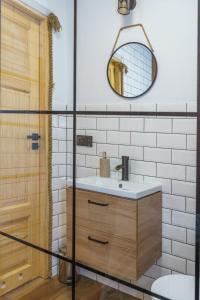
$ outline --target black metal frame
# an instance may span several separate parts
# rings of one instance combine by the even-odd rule
[[[197,112],[129,112],[125,111],[121,112],[109,111],[90,111],[88,112],[76,110],[77,96],[77,20],[77,0],[74,0],[74,71],[73,78],[74,76],[73,91],[73,111],[40,111],[18,110],[0,110],[0,114],[30,114],[53,115],[60,114],[73,116],[73,194],[73,222],[72,226],[73,230],[72,247],[72,259],[63,256],[25,241],[1,231],[0,234],[1,235],[39,251],[65,261],[72,263],[73,280],[72,289],[72,300],[76,300],[76,291],[75,274],[76,266],[81,267],[124,285],[161,300],[172,300],[140,287],[94,269],[87,266],[76,261],[76,124],[78,115],[95,115],[137,116],[151,116],[156,117],[160,116],[179,117],[193,117],[197,118],[197,180],[196,199],[197,197],[196,212],[197,217],[196,224],[196,250],[195,273],[195,300],[199,300],[199,260],[200,238],[200,154],[200,82],[200,11],[200,5],[198,5],[198,92],[197,103],[198,105]]]
[[[144,44],[139,42],[129,42],[127,43],[126,43],[117,48],[112,54],[108,62],[107,67],[107,79],[110,86],[114,93],[115,93],[119,96],[125,99],[129,100],[133,100],[138,98],[144,95],[149,92],[154,85],[157,78],[158,72],[158,67],[157,60],[152,50]],[[113,57],[116,53],[119,50],[123,47],[131,44],[135,44],[140,45],[149,50],[150,54],[151,53],[154,60],[156,64],[156,73],[155,77],[152,82],[150,86],[145,91],[140,94],[139,95],[130,97],[119,94],[113,87],[110,82],[109,77],[109,66],[111,61]]]

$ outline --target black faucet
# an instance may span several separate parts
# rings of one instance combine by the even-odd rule
[[[122,169],[122,181],[129,181],[129,157],[127,156],[122,156],[122,164],[115,167],[115,171],[116,170],[118,171]]]

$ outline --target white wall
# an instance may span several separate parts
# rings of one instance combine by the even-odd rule
[[[58,16],[59,19],[62,26],[62,31],[59,33],[55,33],[53,38],[54,54],[54,79],[55,85],[54,90],[53,105],[53,109],[66,109],[66,104],[72,102],[73,90],[73,1],[69,0],[23,0],[23,2],[43,12],[46,12],[36,4],[38,3],[47,8],[51,11]]]
[[[189,1],[191,0],[138,0],[136,8],[132,14],[126,17],[122,16],[117,13],[117,0],[78,0],[78,104],[97,104],[102,103],[115,104],[124,103],[124,100],[113,93],[107,81],[106,69],[108,60],[119,28],[125,25],[136,23],[143,23],[152,43],[158,63],[158,77],[156,83],[149,93],[135,101],[159,102],[196,101],[197,77],[197,0]],[[133,29],[122,34],[118,45],[130,41],[137,41],[146,42],[141,32]]]
[[[55,84],[53,109],[66,109],[66,104],[72,102],[73,90],[73,1],[69,0],[46,0],[49,8],[52,12],[58,16],[62,26],[62,32],[54,34],[54,80]]]

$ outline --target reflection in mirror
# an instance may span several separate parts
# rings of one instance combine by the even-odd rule
[[[157,62],[155,57],[151,50],[146,46],[140,43],[134,42],[123,45],[114,52],[108,64],[107,74],[109,83],[112,89],[119,95],[123,97],[130,98],[135,98],[140,96],[150,90],[154,83],[157,76]]]

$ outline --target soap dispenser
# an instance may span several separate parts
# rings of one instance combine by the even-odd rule
[[[110,176],[110,159],[107,158],[106,152],[103,152],[102,154],[102,158],[100,160],[100,177],[105,177],[109,178]]]

